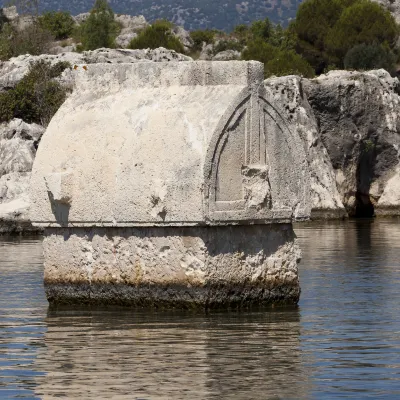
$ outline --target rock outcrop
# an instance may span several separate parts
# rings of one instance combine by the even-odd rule
[[[136,37],[139,31],[145,28],[149,25],[144,16],[116,15],[115,20],[120,24],[122,28],[120,33],[116,39],[117,46],[124,48],[128,47],[131,40]]]
[[[400,195],[398,182],[400,137],[400,115],[399,111],[400,101],[400,86],[397,78],[393,78],[384,70],[365,72],[333,71],[310,81],[305,81],[304,88],[318,124],[319,138],[327,152],[336,176],[336,184],[347,212],[351,216],[371,216],[375,213],[381,215],[400,214]]]
[[[218,53],[214,56],[212,58],[213,61],[223,61],[236,60],[240,60],[241,56],[241,53],[237,51],[233,50],[226,50]]]
[[[31,171],[36,152],[40,139],[44,132],[44,128],[36,124],[28,124],[19,119],[14,119],[9,124],[0,124],[0,233],[21,232],[29,232],[38,231],[38,228],[33,228],[29,221],[28,212],[30,203],[28,193]]]
[[[27,55],[22,55],[0,63],[0,91],[13,88],[25,75],[28,71],[31,63],[42,60],[47,61],[53,64],[63,61],[69,62],[72,66],[76,64],[116,63],[154,62],[177,61],[193,61],[190,57],[183,55],[172,50],[168,50],[163,48],[153,49],[134,50],[124,49],[110,49],[102,48],[92,51],[84,51],[83,53],[69,52],[53,55],[45,54],[37,56]]]
[[[280,105],[282,111],[290,125],[291,129],[299,134],[302,139],[305,149],[310,172],[311,172],[311,217],[316,219],[323,218],[341,218],[347,214],[342,203],[341,198],[336,186],[335,176],[329,156],[321,140],[319,130],[318,124],[303,88],[304,84],[304,80],[297,76],[285,76],[287,77],[270,78],[265,81],[265,85],[271,97],[276,105]]]

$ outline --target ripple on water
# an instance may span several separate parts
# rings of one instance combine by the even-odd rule
[[[302,297],[298,308],[238,313],[221,312],[208,315],[173,312],[151,312],[122,309],[69,309],[48,310],[42,287],[43,262],[40,239],[0,239],[0,398],[53,398],[202,399],[221,399],[280,398],[284,399],[379,398],[400,398],[400,324],[399,320],[400,288],[400,225],[396,222],[372,221],[350,222],[324,224],[303,224],[295,227],[304,254],[300,269]]]

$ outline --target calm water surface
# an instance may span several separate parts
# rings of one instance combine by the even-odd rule
[[[49,310],[43,291],[41,242],[37,239],[0,239],[0,398],[53,398],[84,399],[88,398],[145,399],[297,399],[376,398],[400,399],[400,220],[386,221],[354,221],[338,223],[300,225],[295,228],[304,253],[300,268],[302,297],[298,308],[239,313],[231,312],[198,315],[176,312],[140,312],[129,310]]]

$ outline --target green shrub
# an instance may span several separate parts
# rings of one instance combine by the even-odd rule
[[[66,38],[70,37],[73,31],[75,23],[70,13],[62,11],[57,12],[53,11],[45,13],[38,18],[39,23],[42,28],[47,30],[51,32],[54,37],[58,40],[66,39]]]
[[[190,35],[194,43],[194,50],[201,50],[202,48],[203,43],[210,44],[214,43],[215,35],[215,31],[209,30],[196,30],[190,32]]]
[[[260,38],[261,39],[268,40],[271,36],[275,27],[273,25],[268,18],[266,18],[266,19],[253,22],[250,27],[250,31],[254,39]]]
[[[326,45],[329,52],[342,59],[350,49],[356,45],[361,43],[372,44],[376,42],[382,44],[386,42],[389,46],[394,46],[398,35],[398,27],[391,13],[378,4],[367,0],[360,0],[344,10],[340,17],[329,33],[326,39]]]
[[[17,30],[11,24],[6,23],[3,27],[0,37],[0,58],[3,60],[7,60],[12,57],[18,56],[23,54],[40,55],[49,52],[54,38],[50,32],[44,29],[37,23],[30,25],[21,31]]]
[[[83,22],[76,35],[78,36],[82,44],[82,48],[85,50],[94,50],[102,47],[111,48],[115,47],[115,40],[120,30],[120,26],[114,19],[114,13],[106,0],[96,0],[93,8],[91,11],[89,16],[85,22]]]
[[[280,76],[293,74],[302,75],[306,77],[310,77],[314,76],[314,69],[308,64],[306,60],[292,50],[280,49],[260,39],[256,39],[248,43],[247,48],[242,53],[242,59],[247,60],[256,60],[264,63],[265,78],[272,75]]]
[[[276,53],[274,58],[268,62],[265,66],[266,76],[276,75],[274,76],[296,75],[305,76],[303,77],[311,78],[315,75],[314,71],[310,64],[302,57],[291,50],[281,50]]]
[[[242,55],[242,60],[254,60],[262,62],[265,64],[272,60],[279,51],[279,49],[264,41],[260,39],[256,39],[249,42],[246,49],[243,50]]]
[[[392,73],[396,61],[396,57],[390,49],[376,43],[370,45],[364,44],[357,45],[348,51],[344,59],[344,66],[346,69],[365,70],[383,68]]]
[[[214,47],[213,51],[215,55],[216,54],[220,52],[228,50],[232,50],[241,52],[243,49],[244,45],[238,41],[232,40],[220,40]]]
[[[5,15],[2,8],[0,10],[0,33],[3,28],[4,24],[8,23],[9,21],[7,17]]]
[[[351,48],[361,43],[372,44],[376,42],[382,44],[386,43],[393,50],[399,31],[398,26],[388,10],[384,9],[381,5],[369,0],[306,0],[299,7],[295,22],[289,27],[297,36],[296,51],[302,55],[315,69],[318,73],[323,71],[329,64],[342,68],[344,64],[344,57]]]
[[[15,88],[8,91],[0,93],[0,122],[7,122],[14,118],[20,118],[29,123],[35,122],[47,126],[53,116],[65,100],[67,92],[54,78],[60,76],[63,71],[71,65],[65,62],[60,62],[52,66],[49,62],[41,61],[31,64],[28,74],[17,84]]]
[[[183,53],[184,49],[183,45],[177,37],[173,35],[171,29],[172,25],[170,22],[163,20],[158,20],[160,21],[155,21],[152,25],[147,27],[139,33],[140,34],[129,43],[129,48],[134,49],[147,49],[145,48],[155,49],[159,47],[163,47],[167,49],[174,50],[179,53]]]

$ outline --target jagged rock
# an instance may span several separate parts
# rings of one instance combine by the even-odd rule
[[[212,59],[214,61],[220,61],[239,60],[241,57],[241,53],[237,51],[233,50],[226,50],[216,54]]]
[[[17,19],[18,19],[19,15],[17,11],[17,7],[15,6],[9,6],[11,7],[6,7],[2,8],[3,13],[6,18],[11,22]]]
[[[303,141],[311,174],[311,200],[312,218],[338,218],[343,217],[346,213],[336,186],[335,177],[329,157],[319,137],[318,125],[303,89],[303,79],[297,76],[287,76],[283,77],[276,77],[270,78],[265,81],[265,86],[268,93],[268,97],[275,105],[281,105],[281,113],[285,115],[293,131],[298,133]]]
[[[395,177],[398,176],[400,139],[399,82],[397,78],[393,78],[384,70],[366,72],[333,71],[308,82],[304,87],[318,123],[320,138],[329,155],[336,177],[337,186],[349,215],[366,216],[374,214],[391,214],[400,212],[400,188]]]
[[[116,39],[116,43],[118,47],[123,48],[127,48],[132,40],[133,39],[137,37],[137,33],[129,31],[123,30],[122,31],[118,36]]]
[[[123,30],[124,29],[129,29],[133,31],[133,32],[137,32],[145,28],[149,25],[144,16],[142,15],[137,16],[125,15],[115,15],[115,20],[121,24]]]
[[[212,59],[213,55],[213,45],[211,44],[206,45],[208,44],[203,43],[203,45],[202,50],[200,54],[199,59],[200,60],[208,61]]]
[[[2,9],[5,16],[11,23],[15,28],[21,31],[25,29],[31,25],[36,21],[36,17],[35,16],[27,15],[19,15],[17,11],[17,7],[15,6],[11,6]]]
[[[172,33],[180,40],[183,45],[185,49],[185,51],[190,51],[194,44],[189,32],[185,30],[182,26],[174,26],[172,29]]]
[[[116,15],[115,20],[121,24],[122,28],[120,33],[116,39],[116,44],[120,47],[125,48],[129,46],[130,41],[136,37],[138,32],[143,29],[149,25],[143,15],[136,16],[124,15]]]
[[[31,63],[36,61],[43,60],[48,61],[54,64],[61,61],[68,61],[71,65],[78,64],[110,63],[131,63],[141,61],[152,61],[156,62],[171,61],[193,61],[190,57],[163,48],[138,50],[120,49],[108,49],[102,48],[92,51],[86,51],[82,53],[66,52],[54,55],[45,54],[37,56],[27,55],[18,56],[0,64],[0,91],[12,88],[19,82],[28,71]]]
[[[44,132],[44,128],[36,124],[28,124],[19,119],[15,119],[8,123],[4,123],[0,125],[0,233],[37,230],[32,228],[30,224],[28,215],[29,205],[29,200],[28,191],[32,166],[36,153],[37,146]]]
[[[90,15],[89,11],[84,13],[82,13],[75,16],[73,18],[75,21],[77,25],[79,25],[86,21],[86,20]]]

